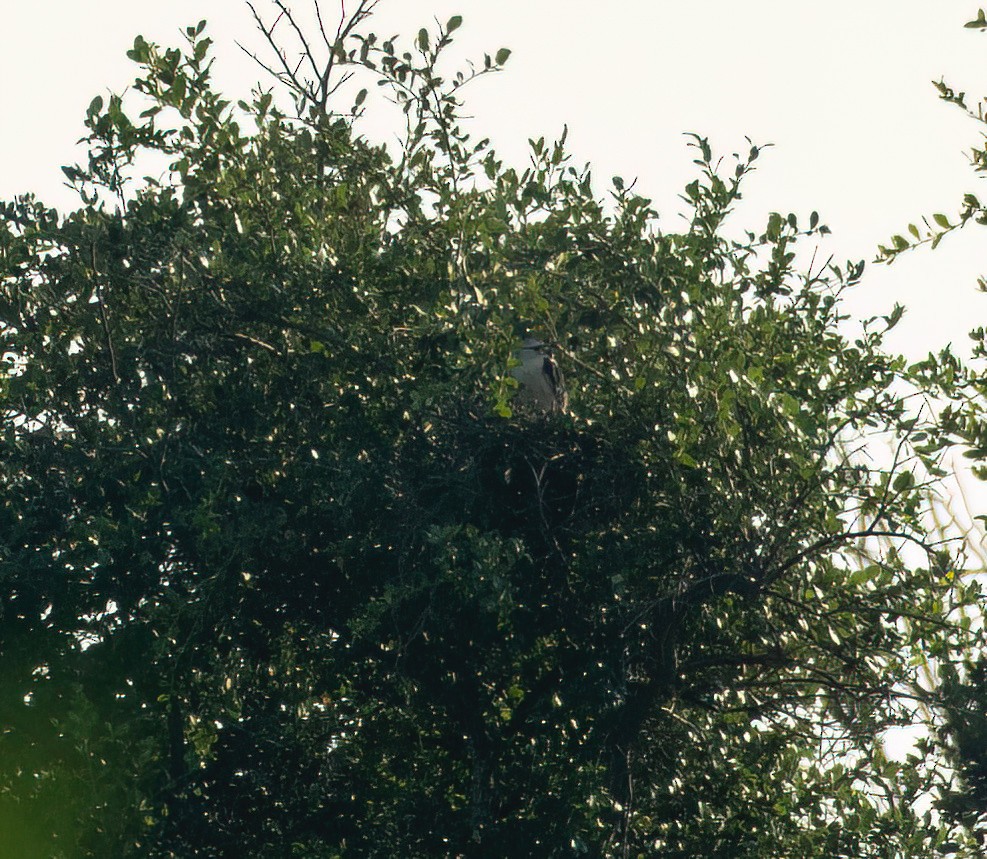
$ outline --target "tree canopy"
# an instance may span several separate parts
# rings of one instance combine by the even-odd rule
[[[205,23],[188,29],[186,46],[164,49],[138,37],[130,54],[141,70],[130,95],[94,99],[86,114],[89,161],[64,169],[81,202],[66,215],[29,196],[4,203],[0,237],[3,445],[0,461],[0,826],[24,856],[429,856],[906,857],[978,854],[969,828],[925,810],[947,777],[934,756],[901,764],[885,756],[884,734],[937,706],[920,668],[959,665],[978,645],[977,588],[924,514],[969,397],[966,370],[947,352],[913,366],[881,345],[902,309],[866,321],[849,319],[840,297],[862,277],[863,263],[832,264],[807,253],[827,231],[817,215],[767,213],[763,231],[733,234],[727,219],[762,148],[722,161],[700,135],[690,138],[697,172],[682,194],[691,215],[680,229],[666,229],[648,201],[617,176],[605,187],[566,156],[565,142],[532,141],[529,166],[508,166],[460,121],[462,87],[507,62],[506,48],[459,73],[443,65],[459,16],[405,45],[366,32],[371,4],[362,3],[338,35],[317,33],[303,46],[311,77],[271,35],[277,89],[234,102],[212,89]],[[514,355],[521,326],[550,342],[565,376],[568,410],[544,415],[519,406]],[[399,147],[360,135],[369,89],[389,93],[407,124]]]

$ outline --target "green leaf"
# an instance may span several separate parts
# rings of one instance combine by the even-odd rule
[[[784,221],[780,213],[773,212],[769,215],[766,233],[769,240],[775,240],[779,237]]]
[[[207,54],[209,49],[212,44],[212,39],[207,38],[197,41],[194,50],[194,57],[197,62],[201,62]]]
[[[142,36],[140,35],[135,37],[133,48],[127,52],[127,56],[132,60],[139,63],[147,63],[150,58],[150,46]]]
[[[895,492],[903,492],[913,487],[915,482],[913,473],[910,471],[906,471],[898,474],[895,478],[892,485]]]
[[[972,21],[965,23],[963,27],[970,28],[974,28],[983,29],[987,28],[987,18],[983,9],[980,9],[976,18]]]
[[[417,44],[420,50],[427,51],[430,43],[428,29],[423,28],[418,32]]]
[[[500,48],[495,55],[495,63],[498,65],[502,65],[506,63],[512,52],[509,48]]]
[[[796,398],[789,394],[785,393],[781,393],[779,396],[779,400],[783,410],[787,415],[792,416],[796,415],[800,412],[801,404]]]
[[[933,218],[936,224],[942,227],[947,229],[951,227],[950,221],[947,216],[941,213],[933,214]]]
[[[446,27],[447,32],[450,33],[456,30],[462,25],[463,19],[462,15],[453,15],[448,21]]]
[[[698,467],[698,463],[690,454],[683,450],[678,450],[674,455],[675,459],[681,464],[689,468],[694,468]]]

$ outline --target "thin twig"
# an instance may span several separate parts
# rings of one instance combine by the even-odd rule
[[[333,44],[329,41],[321,14],[321,10],[319,0],[313,0],[313,5],[320,32],[327,48],[332,52]],[[342,15],[337,33],[337,40],[345,18],[345,2],[342,2]]]
[[[242,340],[264,349],[280,357],[281,354],[277,348],[263,341],[248,335],[237,332],[232,333],[234,334],[226,335],[233,338]]]
[[[313,99],[313,95],[304,84],[297,77],[297,69],[293,71],[289,64],[285,53],[278,45],[273,36],[274,31],[284,14],[279,14],[272,25],[268,27],[250,0],[246,0],[247,5],[251,12],[254,19],[265,38],[278,57],[284,70],[283,74],[276,71],[258,58],[256,54],[250,51],[237,41],[236,43],[247,55],[252,57],[262,68],[281,82],[287,85],[306,98]]]
[[[290,25],[294,30],[304,50],[303,60],[307,58],[313,70],[313,75],[320,76],[320,70],[315,61],[315,58],[302,29],[297,23],[289,8],[280,0],[273,0],[278,8],[282,10],[282,14],[286,17]]]

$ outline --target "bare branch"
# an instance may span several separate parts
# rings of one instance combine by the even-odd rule
[[[331,52],[333,49],[333,43],[329,40],[325,26],[323,22],[319,0],[313,0],[313,4],[316,17],[321,35],[326,46]],[[338,40],[340,31],[345,20],[345,0],[341,0],[341,15],[339,27],[337,31],[336,39]]]
[[[313,73],[317,78],[320,74],[320,70],[315,60],[315,56],[310,47],[303,31],[296,21],[289,8],[280,0],[273,0],[278,8],[282,10],[282,14],[288,21],[290,25],[295,32],[303,48],[303,62],[306,58],[313,69]]]
[[[247,55],[252,57],[262,68],[273,76],[280,82],[290,87],[297,93],[305,97],[311,97],[311,91],[297,78],[297,67],[294,69],[289,65],[286,54],[279,46],[273,36],[274,31],[284,14],[280,14],[269,28],[250,0],[246,0],[247,5],[251,12],[254,19],[269,45],[274,51],[280,61],[284,71],[279,73],[258,58],[256,54],[250,51],[238,42],[236,43]]]

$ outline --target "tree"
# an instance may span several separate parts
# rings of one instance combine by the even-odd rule
[[[935,730],[922,750],[941,755],[948,763],[952,774],[937,791],[938,809],[946,819],[963,828],[982,853],[987,843],[987,753],[984,742],[987,732],[987,665],[983,644],[969,649],[957,663],[938,666],[939,693],[933,720]],[[986,330],[981,326],[969,332],[974,344],[972,364],[957,374],[953,385],[964,394],[959,401],[944,409],[941,416],[942,429],[956,443],[966,447],[973,474],[982,481],[987,475],[983,462],[987,454],[987,426],[985,400],[987,381],[982,362],[987,355]],[[880,248],[879,260],[892,264],[903,252],[925,246],[935,249],[949,235],[972,224],[987,225],[987,208],[974,193],[967,193],[956,215],[937,213],[908,226],[908,235],[894,235],[888,245]],[[970,108],[966,94],[942,80],[933,83],[941,99],[982,125],[985,120],[982,107]],[[971,149],[970,162],[977,173],[987,168],[987,149],[982,141]],[[944,373],[944,361],[930,354],[923,371],[933,375]],[[965,27],[982,32],[987,29],[987,19],[982,9]],[[965,623],[983,625],[983,607],[981,601]],[[979,290],[987,292],[987,280],[978,279]],[[975,520],[986,521],[984,515],[976,515]]]
[[[364,2],[321,57],[307,41],[308,80],[263,20],[297,116],[264,91],[234,105],[211,88],[205,24],[187,29],[188,47],[164,50],[138,37],[130,55],[141,67],[133,101],[114,96],[88,107],[89,163],[65,169],[82,205],[64,217],[29,196],[5,204],[2,235],[3,440],[0,572],[3,582],[1,815],[24,855],[247,856],[934,856],[955,834],[913,810],[937,773],[887,760],[881,735],[930,700],[915,671],[917,655],[957,662],[976,636],[953,615],[977,596],[921,518],[950,437],[926,399],[958,396],[950,355],[914,369],[880,345],[902,310],[850,328],[839,297],[860,278],[863,264],[798,266],[797,249],[827,231],[818,219],[769,214],[764,232],[731,237],[725,221],[761,149],[755,145],[725,173],[705,138],[692,137],[698,176],[683,192],[692,218],[680,233],[661,230],[649,202],[616,177],[603,200],[589,170],[570,165],[563,142],[532,141],[532,166],[516,170],[462,130],[460,86],[504,64],[506,49],[466,72],[446,76],[442,57],[462,19],[419,34],[409,51],[362,30],[371,7]],[[566,414],[514,409],[518,385],[511,372],[519,324],[555,343],[571,406]],[[357,133],[366,90],[340,115],[351,71],[378,77],[408,118],[403,147],[387,149]],[[153,155],[168,164],[162,177],[135,180]],[[890,440],[893,457],[883,465],[870,451]]]

